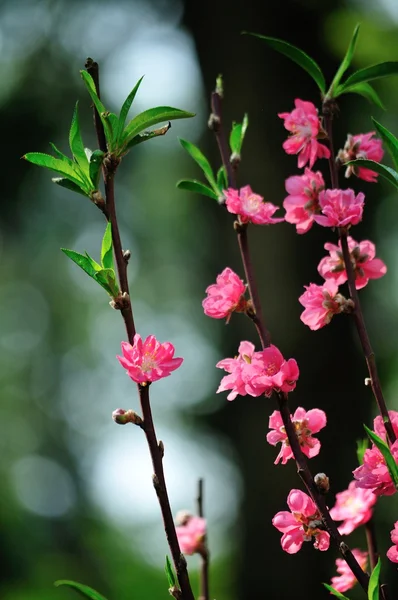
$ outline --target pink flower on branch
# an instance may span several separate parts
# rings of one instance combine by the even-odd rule
[[[357,487],[372,490],[377,496],[386,495],[392,495],[397,491],[392,480],[383,456],[377,447],[373,446],[372,448],[365,451],[362,465],[354,470],[353,473]],[[398,439],[390,448],[392,454],[398,465]]]
[[[217,392],[232,390],[226,399],[233,400],[238,396],[250,395],[256,397],[264,394],[269,397],[275,391],[289,392],[295,388],[299,373],[297,362],[293,359],[285,360],[279,349],[272,345],[259,352],[255,352],[255,348],[253,344],[247,341],[240,342],[238,357],[225,359],[217,363],[217,367],[226,370],[229,374],[223,377]]]
[[[387,437],[385,428],[382,416],[378,415],[374,420],[374,431],[378,437],[386,441]],[[389,416],[392,426],[394,432],[398,440],[398,412],[392,410],[388,412]]]
[[[156,340],[155,336],[149,335],[143,342],[140,335],[136,333],[133,345],[126,342],[121,343],[123,356],[117,356],[120,363],[126,370],[131,379],[137,383],[142,384],[153,382],[168,376],[182,364],[184,358],[174,358],[175,347],[168,341],[162,344]]]
[[[326,426],[326,414],[321,409],[312,409],[307,412],[303,407],[298,407],[291,418],[297,436],[303,453],[309,458],[316,456],[320,450],[321,444],[318,439],[311,436],[315,433],[318,433],[322,428]],[[284,465],[289,459],[294,458],[283,423],[280,412],[275,410],[270,417],[269,422],[269,427],[273,430],[266,435],[268,443],[275,446],[278,442],[282,443],[281,449],[276,459],[274,464],[278,464],[281,459]]]
[[[347,490],[336,494],[336,502],[334,506],[330,511],[331,518],[336,521],[344,521],[338,528],[341,535],[348,535],[359,526],[368,522],[372,516],[374,503],[376,503],[377,497],[371,490],[367,489],[358,488],[355,481],[351,481]]]
[[[286,211],[285,220],[288,222],[296,225],[296,230],[298,234],[304,234],[311,228],[314,222],[313,215],[320,213],[319,200],[319,194],[325,187],[323,178],[321,172],[313,172],[306,167],[304,175],[298,176],[298,175],[289,177],[285,183],[285,188],[289,195],[284,200],[283,205]]]
[[[361,221],[363,212],[364,200],[364,194],[360,192],[355,196],[353,189],[347,189],[343,190],[337,189],[329,189],[319,193],[319,203],[322,214],[315,214],[313,218],[319,224],[326,227],[347,227],[351,225],[355,225]]]
[[[379,139],[372,139],[375,134],[375,131],[364,134],[352,135],[348,135],[344,148],[338,152],[337,158],[340,163],[344,164],[350,161],[358,159],[366,159],[378,162],[382,160],[384,153],[382,146],[382,141]],[[369,169],[352,165],[346,168],[345,177],[348,178],[353,174],[366,181],[373,182],[377,182],[378,173]]]
[[[204,541],[206,533],[206,520],[201,517],[194,516],[185,511],[182,511],[176,515],[176,532],[180,548],[183,554],[191,555],[198,552],[201,553],[204,548]]]
[[[311,330],[317,330],[329,324],[334,315],[349,310],[351,304],[345,297],[338,293],[338,285],[332,280],[327,280],[323,285],[319,285],[312,283],[308,286],[305,286],[306,291],[299,297],[299,302],[303,305],[305,309],[300,317],[303,323],[310,327]]]
[[[278,116],[284,120],[284,126],[291,134],[289,138],[283,143],[283,148],[288,155],[298,154],[298,168],[304,168],[308,162],[311,169],[318,158],[324,158],[328,159],[330,156],[330,151],[325,145],[318,143],[318,138],[326,135],[322,128],[317,109],[313,103],[296,99],[295,102],[295,109],[290,113],[279,113]]]
[[[244,312],[246,308],[247,303],[244,297],[246,287],[243,282],[233,270],[227,267],[221,274],[217,276],[216,283],[211,285],[206,289],[207,297],[203,300],[202,305],[207,316],[218,319],[227,318],[228,321],[233,312]]]
[[[387,550],[387,556],[389,560],[395,563],[398,563],[398,521],[396,521],[394,525],[394,529],[391,532],[391,540],[394,545]]]
[[[330,537],[328,533],[322,530],[322,521],[321,516],[313,500],[306,494],[300,490],[294,489],[288,495],[287,503],[291,512],[285,511],[278,512],[273,519],[272,523],[283,535],[281,539],[281,544],[284,551],[290,554],[296,553],[301,549],[303,542],[310,541],[314,541],[314,547],[322,551],[326,551],[329,547],[330,541]]]
[[[278,207],[269,202],[265,202],[263,197],[254,193],[249,185],[243,187],[239,190],[231,188],[224,190],[225,201],[227,209],[230,213],[238,215],[241,223],[251,223],[260,225],[275,224],[284,221],[284,218],[275,218],[272,216],[278,208]]]
[[[352,588],[357,583],[357,579],[344,559],[338,558],[336,561],[337,572],[339,576],[332,577],[331,582],[332,587],[339,592],[342,593]],[[367,567],[368,553],[364,552],[358,549],[353,549],[352,552],[355,558],[364,572]]]
[[[377,279],[386,274],[387,268],[385,264],[381,259],[375,258],[376,250],[375,246],[371,241],[367,240],[358,243],[352,237],[348,236],[348,245],[352,264],[356,278],[355,283],[357,290],[365,287],[370,279]],[[324,248],[329,251],[329,256],[323,258],[318,265],[318,271],[325,280],[333,279],[337,285],[341,285],[347,281],[347,275],[340,240],[338,245],[330,243],[325,243]]]

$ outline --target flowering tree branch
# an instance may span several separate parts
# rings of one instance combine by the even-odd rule
[[[210,596],[209,591],[209,561],[210,557],[207,540],[207,533],[199,552],[201,558],[200,581],[200,593],[199,600],[209,600]],[[204,518],[204,511],[203,507],[204,499],[204,482],[201,477],[198,482],[197,509],[197,513],[200,518]]]
[[[188,600],[194,600],[188,574],[186,561],[181,552],[177,536],[166,485],[163,467],[163,459],[164,447],[162,443],[158,442],[153,421],[149,395],[149,384],[145,383],[137,384],[143,420],[138,424],[144,430],[150,453],[154,472],[153,483],[158,499],[163,519],[164,527],[174,564],[183,599]],[[129,290],[127,271],[127,261],[122,246],[117,218],[114,188],[114,177],[120,161],[107,151],[103,126],[96,108],[94,107],[94,118],[98,141],[106,153],[103,165],[103,174],[105,189],[105,200],[108,220],[111,224],[113,246],[120,288],[120,298],[116,299],[115,308],[120,309],[124,322],[129,343],[133,345],[136,332]],[[99,97],[99,75],[98,64],[90,59],[86,64],[86,68],[94,74],[97,92]]]
[[[347,280],[350,296],[354,303],[353,316],[364,354],[368,369],[373,393],[377,403],[379,411],[383,419],[388,438],[392,445],[396,440],[396,437],[384,398],[378,373],[375,356],[370,341],[355,282],[356,277],[352,263],[348,243],[348,238],[347,229],[343,227],[339,227],[339,235],[347,276]],[[330,151],[329,164],[332,188],[338,189],[338,174],[337,165],[334,157],[333,138],[333,115],[336,108],[332,100],[323,104],[323,111],[325,126],[328,138]]]
[[[343,539],[335,523],[331,517],[323,494],[318,488],[310,471],[306,458],[303,453],[291,417],[288,405],[288,395],[279,391],[276,395],[279,409],[288,440],[297,466],[298,473],[318,509],[325,527],[334,541],[343,557],[364,590],[367,591],[370,577],[364,572],[350,549]],[[250,259],[247,235],[247,224],[244,228],[244,236],[242,240],[241,224],[234,225],[238,235],[238,241],[247,280],[251,303],[256,314],[256,320],[253,319],[257,329],[263,349],[270,345],[270,336],[264,324],[254,271]],[[228,149],[225,133],[222,125],[221,104],[221,96],[215,91],[212,95],[212,114],[210,118],[210,124],[217,123],[215,131],[222,161],[226,171],[229,186],[236,186],[235,177],[230,167]],[[254,298],[252,294],[254,289]]]

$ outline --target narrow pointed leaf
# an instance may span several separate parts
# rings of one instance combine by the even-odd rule
[[[106,598],[102,595],[93,589],[88,586],[73,581],[65,580],[59,580],[54,583],[55,587],[67,586],[72,588],[82,596],[91,600],[106,600]]]
[[[374,104],[383,110],[385,110],[385,106],[377,93],[374,89],[369,83],[363,82],[355,85],[342,88],[338,87],[334,94],[335,99],[342,94],[351,93],[355,93],[364,97],[370,102]]]
[[[38,152],[32,152],[24,155],[23,158],[29,162],[50,169],[63,175],[78,185],[84,185],[84,181],[79,173],[65,161],[47,154]]]
[[[176,580],[171,563],[167,555],[166,556],[165,572],[166,574],[169,588],[175,587],[176,585]]]
[[[372,81],[381,78],[389,76],[398,74],[398,61],[389,61],[370,66],[359,70],[347,78],[341,87],[344,89],[353,85],[360,83]]]
[[[274,38],[251,32],[243,32],[244,34],[248,34],[263,40],[273,49],[286,56],[303,68],[314,80],[323,94],[325,93],[326,86],[325,79],[321,70],[317,63],[308,55],[303,51],[296,47],[284,41]]]
[[[109,222],[107,225],[104,236],[102,241],[101,258],[101,262],[104,269],[114,269],[113,256],[112,233],[111,223]]]
[[[341,593],[336,590],[330,585],[326,583],[323,583],[324,587],[333,595],[341,600],[349,600],[349,598],[345,596]]]
[[[357,456],[359,464],[360,465],[364,464],[363,463],[363,457],[365,452],[368,447],[369,443],[368,438],[364,438],[364,439],[357,440]]]
[[[65,188],[69,190],[80,194],[86,197],[89,195],[84,189],[69,179],[67,178],[56,177],[58,178],[52,178],[52,181],[58,185]]]
[[[101,150],[96,150],[91,154],[90,158],[89,173],[90,179],[94,187],[94,189],[98,189],[100,176],[101,172],[102,163],[105,155]]]
[[[102,266],[97,263],[87,252],[85,252],[85,256],[88,260],[91,266],[95,273],[101,270],[102,268]]]
[[[372,117],[372,120],[378,133],[382,139],[390,154],[395,167],[398,171],[398,139],[387,129]]]
[[[127,145],[123,147],[121,153],[123,154],[134,146],[135,146],[141,143],[157,137],[165,135],[171,127],[171,121],[168,124],[160,128],[151,131],[147,131],[139,134],[131,139]]]
[[[75,170],[75,164],[69,157],[65,155],[51,142],[50,141],[50,146],[51,146],[58,159],[59,159],[65,162],[70,166],[72,170]]]
[[[65,248],[61,248],[61,251],[91,277],[94,278],[97,271],[92,265],[91,261],[88,257],[81,254],[77,252]]]
[[[144,76],[142,76],[138,81],[124,102],[121,109],[118,121],[117,140],[119,143],[124,129],[127,116]]]
[[[229,141],[232,154],[233,153],[240,154],[242,146],[248,125],[248,116],[249,115],[245,114],[242,123],[233,123]]]
[[[224,166],[221,166],[218,171],[217,174],[217,185],[221,193],[229,187],[228,184],[227,178],[226,171]]]
[[[379,600],[379,583],[380,575],[381,563],[379,558],[377,563],[370,576],[369,582],[368,593],[368,600]]]
[[[333,90],[337,87],[340,82],[341,78],[344,74],[350,65],[355,51],[359,30],[361,24],[357,24],[355,28],[349,45],[345,56],[336,74],[330,87],[331,92],[331,96],[333,96]]]
[[[125,145],[134,137],[146,129],[162,122],[185,118],[196,116],[192,113],[175,108],[166,106],[160,106],[144,111],[132,119],[126,127],[123,134],[122,141]]]
[[[78,114],[78,101],[75,106],[70,129],[69,134],[69,143],[72,154],[81,168],[84,173],[88,175],[89,165],[81,135],[79,119]]]
[[[105,117],[110,114],[102,103],[97,94],[97,93],[94,81],[91,76],[86,70],[79,71],[86,86],[88,92],[101,119],[104,129],[106,139],[109,150],[113,150],[114,141],[114,137],[110,120]]]
[[[111,140],[112,140],[110,148],[109,148],[111,151],[116,148],[117,141],[118,125],[119,124],[118,117],[113,113],[108,111],[104,115],[104,119],[107,123],[110,131]]]
[[[361,167],[373,170],[389,181],[394,187],[398,189],[398,172],[391,168],[375,161],[362,159],[358,159],[356,160],[347,162],[345,165],[351,165],[357,167]]]
[[[193,159],[199,166],[202,170],[206,178],[212,187],[216,194],[218,190],[217,185],[212,169],[208,160],[199,149],[195,145],[190,142],[180,138],[179,141],[182,146],[190,155]]]
[[[184,190],[190,191],[202,195],[207,196],[215,200],[219,200],[217,194],[210,188],[204,184],[196,180],[180,180],[177,184],[177,188]]]
[[[388,445],[379,437],[371,430],[364,424],[365,431],[370,439],[379,450],[383,456],[390,475],[393,482],[397,490],[398,488],[398,466],[394,458]]]

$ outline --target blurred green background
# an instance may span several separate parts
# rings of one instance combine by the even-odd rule
[[[274,467],[277,450],[264,442],[273,402],[247,396],[230,403],[215,392],[222,374],[213,367],[220,358],[234,355],[241,339],[257,340],[250,323],[236,315],[229,326],[204,317],[201,306],[205,289],[227,264],[243,275],[231,220],[211,201],[175,189],[176,180],[200,175],[177,141],[178,135],[194,142],[219,166],[216,144],[207,127],[210,93],[220,72],[225,82],[225,121],[240,120],[246,110],[251,118],[238,179],[274,203],[282,206],[285,178],[297,172],[296,159],[285,155],[281,146],[286,134],[277,113],[291,110],[296,97],[319,103],[317,88],[304,72],[254,38],[240,36],[242,29],[283,38],[309,52],[321,65],[330,82],[357,22],[362,25],[354,67],[398,58],[398,5],[394,0],[321,3],[314,0],[193,2],[188,0],[30,1],[3,0],[0,4],[2,179],[0,223],[0,317],[1,327],[0,396],[0,595],[3,600],[42,600],[73,597],[73,591],[52,588],[54,579],[74,579],[93,586],[111,600],[168,598],[163,568],[167,548],[151,479],[151,467],[143,434],[137,429],[116,427],[110,416],[115,407],[138,408],[135,388],[115,359],[125,335],[120,315],[109,308],[107,296],[59,252],[60,246],[88,252],[98,259],[104,224],[101,213],[87,200],[52,184],[50,174],[19,159],[27,151],[49,151],[49,140],[66,152],[68,129],[75,101],[79,98],[85,145],[95,149],[90,103],[78,73],[89,55],[100,63],[102,96],[107,107],[116,111],[141,74],[146,74],[133,110],[168,104],[198,113],[194,120],[174,122],[167,136],[139,146],[124,160],[117,179],[117,203],[124,247],[132,250],[129,271],[137,331],[171,341],[185,361],[182,369],[150,389],[159,438],[165,443],[165,468],[173,510],[194,509],[197,478],[205,477],[205,505],[212,556],[211,595],[218,600],[327,598],[319,582],[331,580],[337,551],[315,552],[309,543],[294,557],[281,552],[280,535],[270,524],[274,513],[285,508],[289,489],[301,486],[293,465]],[[322,451],[311,463],[314,472],[325,471],[331,480],[330,506],[335,493],[347,487],[356,464],[355,441],[375,413],[370,390],[362,384],[367,373],[350,319],[339,318],[320,332],[311,332],[299,321],[302,285],[318,280],[316,268],[331,233],[320,227],[298,237],[293,226],[287,225],[249,230],[265,315],[274,340],[286,357],[296,357],[302,373],[290,405],[325,409],[330,426],[321,433]],[[361,295],[390,409],[398,409],[396,333],[398,324],[397,197],[388,186],[349,180],[349,185],[366,193],[365,219],[355,230],[355,239],[373,239],[389,270],[380,282],[371,282]],[[343,96],[335,126],[336,149],[343,146],[347,134],[370,131],[372,115],[398,133],[397,78],[375,84],[388,109],[385,114],[359,97]],[[389,531],[398,516],[395,497],[381,499],[375,513],[381,552],[390,546]],[[385,559],[382,576],[393,583],[397,569]],[[356,531],[347,542],[365,548],[364,531]],[[193,582],[197,586],[197,557],[187,559]],[[360,599],[362,590],[356,589],[349,596]]]

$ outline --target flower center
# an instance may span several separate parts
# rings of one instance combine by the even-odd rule
[[[255,194],[251,194],[245,198],[243,202],[243,206],[244,210],[248,213],[257,213],[262,203],[260,196]]]
[[[272,376],[278,372],[278,369],[275,363],[271,362],[264,366],[264,369],[265,375],[270,376]]]
[[[152,370],[153,369],[157,368],[157,362],[153,354],[147,353],[145,353],[142,360],[141,369],[143,372],[147,372]]]

